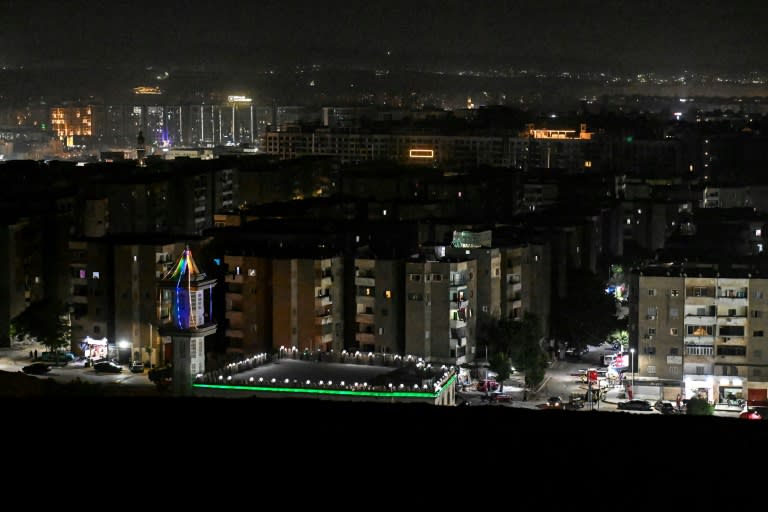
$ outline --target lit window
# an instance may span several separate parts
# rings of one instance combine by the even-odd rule
[[[758,229],[755,230],[755,236],[759,237],[762,236],[762,230],[758,228]]]
[[[137,262],[137,257],[135,254],[133,257],[133,261],[136,262]]]
[[[672,289],[671,292],[671,296],[676,297],[679,295],[679,290],[675,289]]]
[[[670,335],[675,336],[679,335],[678,334],[678,328],[670,328]]]
[[[86,270],[84,269],[80,269],[79,274],[79,278],[82,279],[86,279]]]
[[[92,274],[92,278],[95,279],[100,279],[100,272],[96,271],[95,270]]]
[[[248,276],[251,277],[255,277],[256,275],[256,269],[248,269]]]
[[[392,298],[392,294],[391,290],[386,290],[385,293],[385,297],[389,299]]]
[[[235,275],[239,275],[241,274],[241,270],[240,266],[236,266],[235,273]]]
[[[385,208],[382,212],[383,216],[386,216],[387,215],[387,211]]]

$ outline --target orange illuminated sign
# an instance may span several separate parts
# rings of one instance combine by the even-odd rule
[[[409,149],[409,157],[412,158],[429,159],[434,158],[434,150],[430,149]]]

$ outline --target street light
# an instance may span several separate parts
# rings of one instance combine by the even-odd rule
[[[635,349],[631,347],[630,351],[631,357],[631,382],[632,396],[634,397],[635,390],[634,389],[634,357]]]

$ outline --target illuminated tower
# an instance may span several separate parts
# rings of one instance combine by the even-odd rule
[[[192,383],[194,376],[205,371],[205,337],[215,332],[217,327],[212,317],[212,292],[217,280],[207,278],[205,273],[200,271],[193,259],[190,249],[187,247],[171,270],[157,283],[160,293],[160,313],[162,325],[158,328],[164,343],[170,343],[173,365],[173,390],[175,395],[181,396],[190,395],[192,391]]]
[[[143,167],[145,164],[145,151],[146,153],[145,145],[145,141],[142,130],[140,130],[137,137],[137,144],[136,148],[138,165]]]

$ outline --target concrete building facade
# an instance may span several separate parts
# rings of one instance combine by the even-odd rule
[[[701,396],[714,403],[733,398],[765,400],[768,393],[766,322],[768,311],[768,281],[752,269],[724,269],[717,266],[669,266],[665,268],[661,266],[647,266],[633,271],[630,289],[630,345],[637,347],[636,371],[639,376],[669,381],[682,389],[684,397]]]

